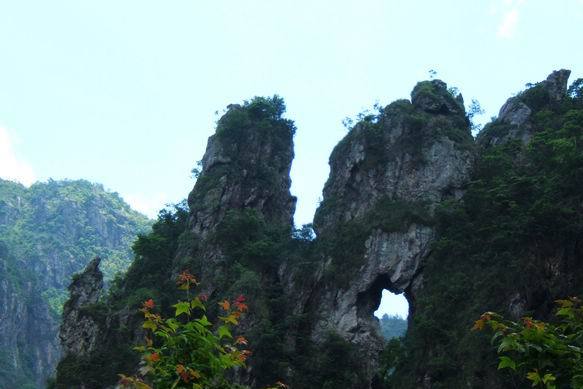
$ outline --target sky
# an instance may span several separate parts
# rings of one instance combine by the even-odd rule
[[[341,122],[378,103],[385,105],[399,98],[408,98],[416,82],[429,78],[430,69],[451,86],[459,88],[467,102],[476,97],[486,112],[481,121],[497,114],[502,103],[529,83],[543,80],[553,69],[572,69],[571,81],[583,76],[583,0],[246,0],[165,0],[0,0],[0,177],[29,185],[37,180],[85,178],[118,193],[135,208],[153,217],[166,204],[184,200],[195,183],[189,172],[203,156],[207,140],[226,105],[254,97],[280,94],[287,102],[287,117],[296,121],[295,158],[292,168],[292,191],[299,199],[295,220],[298,226],[311,221],[329,171],[327,161],[332,148],[347,133]]]

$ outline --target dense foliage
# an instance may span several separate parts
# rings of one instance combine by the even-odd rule
[[[550,100],[543,83],[524,91],[519,97],[534,110],[528,123],[534,136],[526,146],[518,140],[497,143],[485,142],[462,202],[445,202],[437,211],[440,237],[434,246],[433,254],[426,263],[424,289],[417,299],[415,314],[405,342],[404,356],[394,379],[394,387],[412,387],[416,385],[413,377],[430,377],[434,388],[460,387],[470,384],[476,387],[522,387],[506,377],[497,376],[495,352],[477,353],[476,350],[492,350],[487,338],[468,331],[473,319],[485,311],[497,311],[506,314],[519,311],[530,312],[534,317],[546,318],[552,310],[553,301],[582,288],[580,238],[583,234],[583,110],[580,88],[560,101]],[[513,128],[507,124],[495,121],[484,129],[486,140],[503,136]]]
[[[395,338],[399,338],[404,336],[406,332],[407,328],[407,320],[397,315],[390,315],[384,314],[380,320],[381,333],[385,339],[389,340]]]
[[[102,267],[107,280],[111,280],[116,273],[125,270],[131,261],[131,245],[137,234],[145,232],[149,227],[149,221],[142,215],[132,210],[117,193],[108,192],[100,185],[81,180],[73,181],[49,181],[45,183],[37,183],[28,188],[16,183],[0,180],[0,235],[16,257],[21,259],[25,267],[38,273],[39,280],[43,286],[44,296],[55,312],[59,312],[66,296],[65,289],[69,282],[69,277],[82,269],[88,261],[96,256],[100,256],[104,258]]]
[[[131,209],[117,194],[106,191],[102,186],[82,180],[72,181],[49,181],[45,183],[37,183],[28,188],[20,184],[0,179],[0,246],[4,247],[6,255],[0,255],[0,280],[4,283],[0,293],[0,301],[12,310],[2,320],[4,324],[0,328],[0,342],[3,346],[4,357],[0,357],[0,387],[26,387],[42,381],[50,373],[58,353],[58,325],[63,304],[67,295],[66,288],[73,274],[79,271],[94,257],[99,255],[104,257],[104,270],[109,281],[114,274],[126,269],[131,259],[131,245],[137,234],[150,228],[147,218]]]
[[[473,329],[478,330],[491,329],[494,333],[492,340],[498,347],[499,360],[498,369],[512,369],[520,378],[529,380],[533,387],[541,389],[583,389],[583,309],[581,299],[573,298],[557,300],[558,308],[556,314],[556,322],[545,322],[528,317],[523,317],[519,322],[512,321],[492,312],[486,312],[475,323]]]
[[[232,302],[224,300],[219,304],[222,311],[218,318],[219,324],[215,326],[207,319],[205,302],[207,297],[203,295],[191,297],[190,292],[199,283],[187,270],[178,275],[177,283],[180,289],[185,290],[187,299],[172,305],[175,310],[173,317],[165,319],[155,311],[156,307],[154,300],[149,299],[144,302],[141,311],[144,315],[145,320],[142,327],[147,330],[145,344],[134,348],[142,354],[143,366],[139,370],[140,377],[121,374],[120,386],[142,389],[155,388],[161,389],[180,388],[203,389],[233,389],[240,386],[232,383],[227,379],[226,372],[242,366],[251,352],[241,348],[248,344],[247,340],[241,335],[234,337],[233,330],[239,323],[241,317],[248,309],[244,296],[240,295]]]

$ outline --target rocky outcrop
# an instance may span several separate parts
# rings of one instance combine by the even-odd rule
[[[503,123],[518,127],[523,126],[530,116],[532,111],[527,105],[521,102],[519,98],[513,97],[508,100],[502,107],[499,113],[498,120]]]
[[[464,103],[462,95],[460,94],[454,96],[447,88],[447,84],[440,80],[432,80],[418,83],[411,93],[411,101],[415,107],[417,107],[427,112],[437,114],[460,114],[465,115]]]
[[[530,88],[513,97],[509,98],[501,108],[497,119],[487,125],[479,135],[477,140],[479,144],[486,146],[506,143],[512,140],[518,140],[523,144],[527,144],[532,137],[534,129],[531,118],[533,110],[537,110],[542,105],[549,103],[555,103],[559,102],[567,96],[568,81],[571,71],[563,69],[551,73],[546,80],[530,86]]]
[[[405,294],[410,304],[411,317],[422,307],[422,293],[432,286],[425,271],[433,259],[432,246],[437,237],[436,210],[445,202],[463,199],[479,149],[516,140],[526,144],[536,130],[532,117],[544,104],[559,104],[566,91],[567,71],[558,71],[542,82],[508,101],[502,108],[498,119],[481,133],[478,146],[472,138],[461,95],[453,94],[441,80],[420,82],[414,89],[409,100],[399,100],[357,123],[337,146],[330,157],[330,176],[323,190],[323,200],[314,218],[315,240],[290,238],[295,199],[290,193],[289,171],[293,155],[292,140],[295,129],[292,122],[282,117],[283,103],[276,97],[270,99],[256,98],[241,105],[230,105],[218,123],[216,134],[209,138],[198,181],[189,196],[183,224],[174,221],[182,216],[170,215],[157,226],[163,231],[151,239],[164,248],[164,257],[141,251],[117,293],[127,299],[145,297],[143,293],[160,294],[175,286],[174,277],[186,267],[201,280],[200,291],[207,295],[210,319],[217,301],[242,291],[252,292],[251,312],[240,328],[250,333],[250,343],[257,346],[255,358],[250,360],[248,369],[239,375],[240,381],[253,387],[263,387],[280,378],[297,389],[328,387],[371,388],[378,372],[379,354],[384,344],[373,311],[378,307],[383,289]],[[117,312],[109,312],[98,336],[105,346],[87,356],[111,355],[110,347],[121,335],[113,329],[113,323],[121,323],[130,342],[138,338],[139,322],[128,320],[130,307],[117,307]],[[352,381],[317,381],[320,363],[328,361],[327,369],[341,358],[335,354],[322,357],[331,338],[336,350],[352,355],[347,364],[359,378]],[[421,387],[430,388],[436,377],[420,368],[413,380]],[[509,302],[511,311],[519,314],[525,307],[525,297],[518,293]],[[65,346],[80,356],[92,343],[87,340],[86,346]],[[95,381],[114,382],[115,375],[103,373]],[[262,383],[260,372],[272,374],[273,380]],[[148,285],[135,281],[141,276],[148,276]],[[314,375],[306,380],[299,376],[307,372]],[[152,276],[153,269],[161,269],[156,277]]]
[[[289,174],[293,157],[293,134],[295,130],[293,123],[282,121],[271,131],[261,131],[247,122],[235,122],[242,116],[249,120],[253,120],[245,108],[237,104],[232,104],[219,122],[217,133],[208,139],[206,151],[201,161],[202,170],[196,184],[188,198],[191,211],[189,222],[191,231],[201,238],[206,238],[224,218],[228,210],[247,209],[254,209],[261,213],[271,223],[292,225],[296,199],[290,193],[291,180]]]
[[[266,290],[281,290],[281,299],[288,302],[283,316],[274,320],[293,322],[294,318],[315,315],[298,335],[291,331],[285,334],[284,349],[293,352],[305,336],[316,344],[322,344],[330,333],[335,333],[356,347],[361,356],[358,368],[367,388],[376,372],[379,352],[384,343],[380,334],[378,322],[372,315],[379,303],[382,289],[407,293],[413,302],[415,289],[422,286],[420,271],[435,234],[431,220],[436,204],[443,200],[461,196],[472,159],[473,143],[461,96],[453,96],[442,81],[435,80],[417,84],[412,94],[412,101],[400,100],[386,107],[377,115],[357,124],[334,150],[330,159],[331,173],[324,189],[324,200],[315,217],[315,229],[322,247],[335,247],[339,228],[358,230],[358,235],[344,253],[317,250],[310,274],[296,261],[276,257],[284,253],[273,253],[267,264],[239,257],[241,247],[232,248],[232,240],[258,225],[278,227],[291,231],[295,199],[290,193],[289,172],[293,155],[292,140],[295,129],[292,122],[281,117],[277,99],[256,99],[243,105],[231,105],[218,123],[216,134],[209,138],[198,180],[188,199],[189,209],[188,224],[175,253],[169,281],[186,266],[201,279],[200,288],[211,300],[238,290],[242,265],[248,277],[256,277],[252,287],[258,312],[252,313],[241,327],[251,331],[272,321]],[[256,385],[261,378],[253,375],[254,361],[241,381]],[[236,225],[226,238],[220,235],[231,225],[242,220],[249,224]],[[236,244],[243,246],[256,238],[249,234]],[[115,322],[122,313],[110,313],[105,323]],[[288,371],[282,379],[293,382],[293,371]],[[251,247],[268,247],[265,239]],[[82,347],[75,345],[77,355],[90,344]],[[106,338],[111,331],[105,329],[100,336]],[[336,279],[339,273],[345,274],[342,282]]]
[[[176,257],[174,274],[178,273],[184,265],[184,257],[194,258],[189,264],[197,264],[194,270],[203,283],[200,288],[209,295],[220,285],[220,280],[229,269],[225,262],[224,249],[224,242],[217,242],[215,236],[219,227],[228,215],[243,211],[256,213],[265,224],[284,227],[291,231],[296,200],[290,193],[291,180],[289,175],[294,154],[293,149],[293,137],[295,130],[294,123],[281,117],[282,112],[268,111],[282,103],[280,98],[276,96],[271,99],[258,98],[244,105],[230,104],[223,117],[219,120],[216,133],[208,139],[206,151],[201,161],[202,169],[195,185],[188,197],[190,212],[188,223],[188,229],[192,239],[200,243],[193,252],[189,242],[179,247]]]
[[[68,354],[74,354],[78,356],[84,356],[90,353],[95,349],[98,338],[99,327],[91,315],[91,310],[98,302],[102,295],[103,285],[103,274],[98,267],[102,259],[96,257],[87,266],[83,272],[75,276],[69,287],[69,292],[70,296],[63,310],[63,317],[59,335],[65,358]]]
[[[567,92],[568,86],[568,82],[571,72],[570,70],[562,69],[557,71],[553,71],[542,84],[543,84],[545,89],[548,94],[551,101],[559,101],[565,98]]]
[[[188,268],[201,282],[196,292],[206,294],[209,300],[207,313],[212,319],[218,298],[233,297],[226,291],[237,282],[236,267],[227,247],[231,238],[220,235],[229,223],[239,218],[250,218],[256,225],[281,227],[288,237],[291,232],[296,199],[290,194],[291,179],[289,175],[293,154],[293,137],[295,129],[293,122],[282,117],[284,103],[278,96],[271,98],[256,98],[242,105],[230,105],[218,124],[216,133],[209,138],[206,151],[200,163],[202,168],[195,185],[188,198],[188,211],[185,222],[174,215],[154,226],[153,239],[156,243],[165,240],[170,244],[162,255],[155,251],[139,252],[136,263],[132,266],[118,290],[118,299],[135,300],[134,291],[140,288],[145,294],[156,289],[156,304],[160,303],[159,295],[173,296],[167,304],[173,304],[176,293],[176,274]],[[68,313],[71,319],[66,321],[61,332],[65,349],[71,351],[68,358],[62,360],[58,367],[57,386],[71,388],[93,387],[99,378],[77,378],[74,372],[99,359],[101,355],[112,355],[111,349],[123,345],[129,347],[142,341],[141,320],[135,306],[116,306],[103,318],[101,326],[91,326],[90,322],[83,334],[74,333],[80,330],[72,324],[83,310],[72,295],[67,306],[72,308]],[[112,357],[110,364],[117,367],[115,373],[135,371],[135,353],[126,358]],[[109,368],[101,370],[103,387],[114,385],[118,377]],[[239,328],[252,328],[260,320],[256,312],[247,316]],[[148,267],[148,272],[160,272],[155,278],[158,283],[140,283],[144,276],[143,267]],[[260,290],[273,282],[269,274],[262,274],[254,287]],[[165,233],[179,225],[183,230],[172,236]],[[97,336],[102,343],[92,350],[93,341]],[[242,370],[242,381],[253,382]],[[87,341],[77,342],[78,336],[86,336]],[[97,335],[92,331],[97,328]]]
[[[335,149],[330,159],[330,177],[324,189],[324,199],[316,214],[314,223],[319,239],[334,241],[339,225],[357,223],[366,230],[364,239],[355,239],[354,244],[362,246],[361,257],[356,266],[346,270],[350,273],[342,286],[322,279],[317,285],[316,298],[312,297],[321,314],[314,328],[313,338],[318,342],[328,331],[334,331],[358,346],[364,361],[363,368],[371,378],[376,369],[377,357],[383,343],[378,332],[378,322],[372,314],[379,304],[382,289],[388,289],[395,293],[406,292],[412,304],[416,289],[421,287],[420,271],[435,235],[431,219],[436,204],[445,199],[461,197],[472,161],[472,140],[461,97],[452,96],[442,81],[434,80],[417,84],[412,93],[412,102],[401,100],[386,107],[372,123],[358,123]],[[345,258],[336,258],[332,254],[326,261],[326,266],[341,266]],[[408,207],[417,217],[402,212]],[[384,223],[382,218],[391,219]],[[401,219],[394,219],[401,213]]]

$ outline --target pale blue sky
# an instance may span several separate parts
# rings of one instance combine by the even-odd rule
[[[203,154],[207,137],[214,132],[215,113],[229,104],[260,95],[280,94],[287,101],[288,117],[297,122],[296,155],[292,171],[293,191],[299,198],[296,220],[298,224],[310,222],[328,172],[327,160],[332,149],[345,133],[340,121],[378,102],[384,105],[398,98],[407,98],[415,82],[427,78],[429,69],[436,69],[439,78],[460,89],[466,99],[477,98],[490,116],[495,115],[505,99],[529,82],[539,81],[556,68],[572,68],[572,80],[583,75],[583,0],[444,0],[440,1],[352,0],[280,0],[214,1],[191,0],[0,0],[0,177],[25,181],[83,177],[116,191],[137,208],[153,216],[165,203],[183,200],[194,184],[189,172]]]

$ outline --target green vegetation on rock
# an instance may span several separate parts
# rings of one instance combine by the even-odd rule
[[[493,145],[486,141],[462,201],[444,201],[437,211],[439,237],[424,268],[424,286],[415,303],[415,311],[405,342],[405,356],[396,370],[392,388],[415,387],[417,377],[430,377],[433,388],[447,388],[463,386],[513,388],[526,384],[511,379],[506,375],[498,376],[496,356],[486,337],[470,332],[473,321],[485,311],[494,311],[512,315],[530,314],[543,320],[549,316],[555,300],[582,290],[583,280],[576,275],[582,272],[580,238],[583,234],[583,110],[579,90],[559,101],[549,99],[542,85],[538,85],[518,96],[534,110],[528,122],[533,137],[526,145],[519,140],[510,140]],[[514,127],[496,120],[484,129],[487,133],[483,140],[503,135]]]
[[[131,246],[139,233],[149,230],[150,220],[130,208],[117,193],[108,192],[102,186],[82,180],[70,181],[49,181],[45,183],[36,183],[29,188],[10,181],[0,180],[0,245],[8,255],[0,255],[0,279],[4,283],[0,293],[0,302],[12,309],[6,316],[0,334],[0,344],[4,345],[4,352],[11,360],[10,365],[2,369],[3,373],[0,377],[0,387],[41,387],[58,359],[57,334],[62,308],[67,296],[66,289],[73,274],[81,270],[96,255],[104,258],[104,271],[109,281],[116,273],[125,271],[132,259]]]

